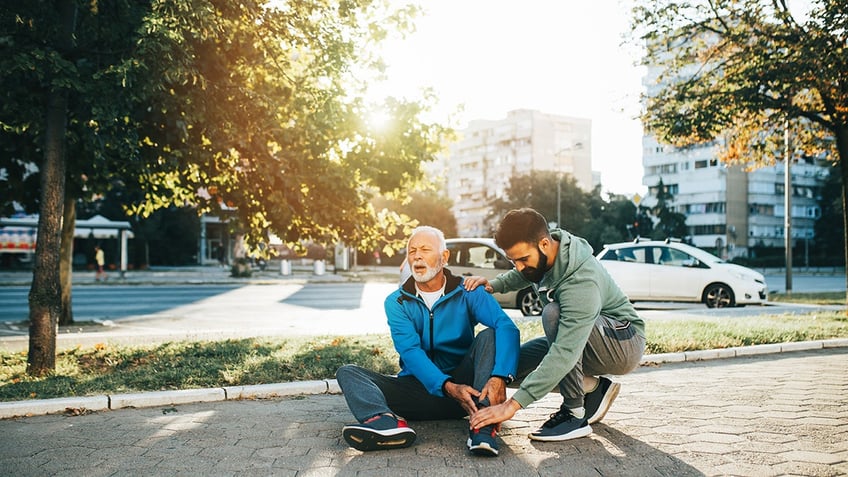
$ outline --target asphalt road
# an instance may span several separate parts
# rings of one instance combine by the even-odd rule
[[[116,320],[133,316],[154,314],[214,297],[236,289],[237,285],[186,285],[182,286],[96,286],[74,287],[72,301],[75,320],[80,321],[105,320],[109,319]],[[0,287],[0,321],[23,321],[28,319],[28,286]]]

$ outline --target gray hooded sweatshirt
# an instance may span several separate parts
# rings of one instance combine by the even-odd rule
[[[638,315],[629,300],[594,256],[592,248],[585,240],[560,229],[551,230],[551,236],[559,242],[559,250],[553,265],[545,274],[537,288],[543,292],[539,294],[544,305],[552,301],[559,303],[560,315],[556,339],[537,368],[526,377],[513,398],[524,407],[543,397],[554,388],[574,367],[582,354],[596,320],[601,314],[623,322],[629,322],[639,336],[645,337],[645,324]],[[495,292],[520,290],[532,284],[514,269],[493,279],[490,283]]]

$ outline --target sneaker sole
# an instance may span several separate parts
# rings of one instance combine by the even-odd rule
[[[377,450],[402,448],[410,446],[416,440],[416,434],[412,429],[406,428],[392,429],[378,433],[371,429],[350,426],[346,426],[343,430],[343,437],[350,446],[361,451],[373,451]]]
[[[586,421],[590,424],[594,424],[601,421],[605,416],[614,401],[619,393],[620,389],[620,383],[615,382],[611,382],[610,386],[603,398],[597,411]]]
[[[538,435],[530,433],[528,437],[532,440],[549,442],[570,440],[587,436],[591,434],[592,430],[591,426],[588,425],[574,430],[566,434],[556,435]]]
[[[482,443],[472,446],[472,442],[470,437],[467,442],[467,446],[469,450],[476,455],[480,456],[491,457],[498,456],[499,452],[498,449],[492,447],[487,443]]]

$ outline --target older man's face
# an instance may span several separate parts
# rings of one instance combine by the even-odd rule
[[[420,283],[425,283],[434,279],[443,268],[447,261],[449,252],[447,250],[439,252],[439,239],[433,234],[425,231],[417,232],[409,241],[407,249],[407,258],[413,278]]]

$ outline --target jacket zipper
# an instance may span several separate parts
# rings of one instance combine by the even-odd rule
[[[432,310],[430,310],[429,315],[429,320],[430,330],[429,328],[430,336],[430,352],[429,350],[430,359],[432,360],[434,356],[434,345],[433,340],[434,336],[434,315]]]

